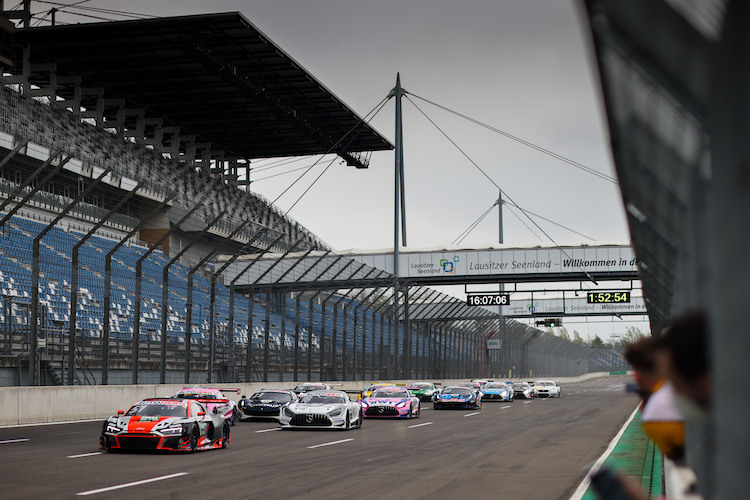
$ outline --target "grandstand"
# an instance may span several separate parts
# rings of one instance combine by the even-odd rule
[[[241,382],[276,380],[359,379],[469,376],[497,365],[521,375],[574,375],[588,371],[592,350],[508,320],[470,315],[449,321],[427,317],[415,322],[393,314],[391,278],[334,253],[326,243],[252,190],[250,163],[257,158],[336,153],[352,166],[366,169],[368,152],[391,149],[388,142],[239,13],[223,14],[16,29],[12,35],[12,58],[4,63],[0,93],[0,326],[0,385]],[[357,284],[345,289],[333,289],[324,282],[311,289],[236,288],[223,280],[226,263],[242,256],[246,263],[270,253],[284,259],[296,253],[330,259],[342,273],[348,267]],[[414,288],[408,302],[460,309],[458,301],[426,288]],[[487,351],[483,339],[501,329],[508,347],[498,354]]]

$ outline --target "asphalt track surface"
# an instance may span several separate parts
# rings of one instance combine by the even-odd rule
[[[637,399],[623,390],[628,377],[616,376],[563,385],[561,399],[485,403],[481,410],[433,410],[431,403],[423,404],[421,417],[410,420],[365,420],[363,428],[347,431],[280,431],[272,421],[241,422],[232,429],[232,441],[228,449],[207,451],[194,454],[104,453],[97,446],[102,421],[0,429],[0,470],[2,499],[55,498],[298,498],[337,498],[544,499],[567,499],[637,405]],[[123,402],[123,410],[134,402]]]

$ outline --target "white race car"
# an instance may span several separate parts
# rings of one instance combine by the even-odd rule
[[[534,392],[536,396],[541,398],[546,397],[554,397],[559,398],[560,396],[561,390],[557,383],[553,381],[549,380],[540,380],[535,382],[534,388]]]
[[[298,402],[289,404],[282,407],[279,424],[282,429],[300,428],[323,429],[335,429],[348,430],[352,428],[361,428],[363,420],[363,411],[361,405],[357,402],[351,401],[347,393],[342,391],[314,391],[305,393]]]

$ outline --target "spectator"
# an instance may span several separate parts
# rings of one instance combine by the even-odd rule
[[[712,392],[710,371],[708,365],[708,357],[707,319],[703,313],[697,312],[692,312],[675,319],[669,328],[665,330],[658,341],[658,348],[665,354],[662,358],[664,371],[673,384],[676,395],[675,402],[686,419],[698,422],[704,422],[710,409]]]
[[[641,389],[644,400],[641,418],[642,424],[645,432],[657,445],[663,454],[673,460],[681,460],[684,454],[685,437],[684,420],[675,403],[673,385],[666,379],[664,370],[659,368],[665,364],[659,361],[665,356],[661,353],[659,342],[652,337],[646,337],[628,346],[624,357],[631,365],[635,372],[635,378]]]

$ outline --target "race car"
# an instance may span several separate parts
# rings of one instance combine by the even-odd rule
[[[470,387],[456,386],[449,386],[433,396],[433,407],[436,411],[437,409],[454,408],[481,409],[482,405],[482,397]]]
[[[195,400],[166,398],[153,398],[143,400],[135,404],[126,412],[118,411],[118,415],[110,417],[104,422],[100,439],[100,447],[107,451],[126,450],[164,450],[194,452],[198,450],[225,448],[230,444],[231,438],[229,422],[219,413],[207,412],[205,407]]]
[[[397,385],[393,383],[372,383],[368,388],[364,389],[360,393],[360,400],[370,396],[376,390],[383,387],[394,387]]]
[[[300,401],[283,406],[279,420],[279,426],[283,429],[301,428],[314,429],[333,429],[348,430],[352,428],[361,428],[363,421],[363,411],[360,404],[351,400],[345,391],[312,391],[304,394]]]
[[[296,386],[293,391],[299,398],[305,393],[312,391],[325,390],[332,390],[332,386],[324,383],[310,382],[301,383]]]
[[[512,384],[514,392],[514,397],[517,397],[527,399],[532,399],[534,396],[534,391],[528,383],[524,382],[515,382]]]
[[[371,396],[365,398],[360,401],[365,417],[394,417],[417,418],[420,414],[420,402],[419,398],[411,394],[407,389],[400,387],[383,387],[374,391]]]
[[[248,398],[243,395],[238,405],[239,409],[239,416],[240,420],[259,418],[273,418],[278,420],[282,406],[289,403],[298,402],[298,397],[292,390],[266,389],[262,389]]]
[[[236,403],[224,395],[223,392],[233,392],[238,394],[242,391],[239,389],[226,389],[213,388],[193,387],[191,388],[182,388],[179,392],[172,396],[172,398],[185,399],[194,399],[203,405],[208,411],[212,413],[217,411],[225,416],[231,425],[235,425],[239,418],[239,413]]]
[[[559,398],[561,391],[560,387],[554,381],[548,380],[540,380],[535,382],[534,389],[535,395],[540,398],[547,397],[554,397]]]
[[[514,401],[514,389],[506,383],[500,382],[487,382],[482,388],[482,399],[487,400]]]
[[[482,386],[483,385],[478,382],[473,381],[469,382],[463,382],[458,385],[461,387],[466,387],[470,388],[475,391],[473,392],[479,393],[481,390]]]
[[[408,391],[422,401],[430,401],[435,393],[439,392],[439,383],[427,382],[415,382],[406,388]]]

